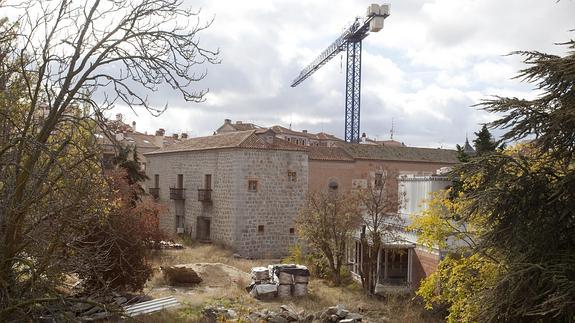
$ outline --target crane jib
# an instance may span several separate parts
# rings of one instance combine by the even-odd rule
[[[368,7],[366,18],[362,20],[356,18],[353,24],[349,27],[313,61],[305,68],[300,73],[297,78],[295,78],[290,87],[295,87],[306,79],[340,52],[346,49],[347,53],[346,76],[345,117],[345,142],[359,142],[360,124],[361,60],[362,40],[371,32],[379,32],[383,27],[384,19],[389,16],[389,5],[370,4]]]
[[[357,19],[329,46],[322,53],[300,72],[300,74],[292,82],[291,87],[295,87],[306,79],[340,52],[346,49],[347,42],[361,40],[367,36],[370,22],[376,17],[383,17],[385,18],[389,15],[382,15],[372,14],[364,19],[362,23],[358,17]]]

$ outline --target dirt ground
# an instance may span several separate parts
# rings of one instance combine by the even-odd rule
[[[442,319],[423,309],[422,305],[408,297],[400,298],[377,299],[365,296],[358,285],[354,283],[343,287],[334,287],[320,279],[311,279],[309,287],[309,295],[301,298],[279,299],[264,302],[252,298],[244,288],[251,282],[249,272],[252,267],[278,263],[279,259],[269,259],[251,260],[234,258],[232,252],[213,245],[199,244],[179,250],[166,250],[154,252],[151,259],[154,270],[154,275],[143,292],[154,298],[173,296],[183,305],[178,309],[155,314],[138,320],[146,322],[166,321],[175,322],[198,322],[201,315],[201,309],[207,305],[222,306],[236,310],[240,314],[247,314],[252,310],[260,310],[267,309],[277,311],[281,305],[287,305],[298,311],[314,313],[331,306],[342,304],[347,309],[353,312],[360,312],[370,322],[442,322]],[[166,284],[158,266],[183,265],[195,269],[203,281],[194,287],[171,287]]]

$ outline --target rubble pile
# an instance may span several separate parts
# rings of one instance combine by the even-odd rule
[[[350,312],[341,305],[330,307],[317,313],[305,313],[305,311],[297,311],[283,304],[278,311],[265,310],[259,311],[254,311],[249,314],[246,319],[247,322],[256,323],[264,322],[283,323],[295,322],[306,323],[357,323],[363,321],[363,317],[359,314]],[[209,307],[202,310],[204,321],[212,323],[220,322],[224,319],[232,320],[239,318],[235,311],[221,307],[214,308]],[[245,320],[239,320],[243,322]]]
[[[287,298],[292,296],[299,297],[307,295],[310,272],[305,266],[293,264],[276,264],[266,267],[254,267],[251,272],[252,278],[252,282],[247,288],[248,292],[254,297],[260,299],[271,299],[276,297],[283,298]]]
[[[232,320],[237,319],[238,315],[235,311],[231,309],[227,309],[221,306],[215,307],[210,306],[202,309],[203,321],[201,322],[214,323],[220,322],[223,320]]]
[[[98,321],[106,319],[118,318],[123,314],[122,307],[133,304],[139,303],[151,299],[147,296],[143,295],[123,295],[113,292],[109,295],[103,296],[95,296],[83,298],[79,298],[74,301],[60,303],[47,306],[47,314],[40,316],[40,321],[52,322],[67,321]]]

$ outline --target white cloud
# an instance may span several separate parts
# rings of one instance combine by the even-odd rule
[[[537,50],[561,53],[566,49],[552,44],[573,38],[575,1],[497,0],[403,0],[392,4],[392,10],[383,30],[367,37],[363,42],[362,117],[361,131],[373,136],[388,137],[392,117],[396,125],[396,139],[411,145],[452,147],[494,117],[471,106],[490,95],[533,96],[532,87],[511,79],[522,66],[519,57],[505,55],[514,50]],[[137,118],[139,129],[151,131],[162,126],[172,132],[186,130],[195,135],[208,135],[227,118],[264,125],[278,123],[312,131],[327,131],[343,137],[345,82],[345,55],[342,67],[339,55],[295,89],[288,86],[298,73],[338,36],[344,26],[365,12],[366,3],[358,0],[348,1],[309,0],[296,2],[287,0],[249,1],[202,1],[189,2],[201,8],[205,19],[215,15],[214,25],[200,38],[204,45],[221,49],[222,64],[208,67],[208,77],[197,84],[198,88],[211,88],[206,102],[199,104],[186,103],[174,92],[164,89],[154,99],[158,105],[168,102],[170,107],[164,115],[155,119],[142,114]]]

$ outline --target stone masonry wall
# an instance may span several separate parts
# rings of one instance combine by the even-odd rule
[[[161,219],[161,228],[168,233],[175,233],[176,225],[176,210],[185,214],[185,233],[197,238],[197,216],[208,217],[211,221],[211,241],[231,247],[243,256],[255,258],[286,256],[289,245],[295,242],[296,235],[289,230],[294,227],[294,219],[305,201],[308,183],[308,160],[305,152],[237,148],[233,149],[172,153],[148,155],[146,172],[148,176],[147,187],[154,187],[154,174],[160,174],[160,201],[169,207],[169,215]],[[203,203],[198,200],[197,188],[204,188],[204,177],[207,173],[212,175],[212,203]],[[169,188],[177,185],[177,174],[183,174],[186,201],[175,201],[169,199]],[[248,191],[248,180],[258,180],[258,189],[254,192]],[[295,181],[289,181],[288,171],[297,173]],[[263,232],[257,232],[260,225],[263,225]]]
[[[211,240],[233,247],[233,215],[232,210],[233,198],[233,159],[226,157],[230,152],[219,150],[211,150],[209,151],[183,152],[152,155],[147,155],[148,163],[146,170],[148,176],[147,187],[152,187],[155,173],[160,175],[160,201],[169,207],[169,215],[163,218],[160,223],[162,230],[168,233],[176,233],[176,211],[181,212],[185,215],[184,229],[186,234],[190,234],[193,238],[197,238],[197,216],[211,217]],[[198,188],[204,188],[205,174],[212,174],[212,203],[205,203],[198,201]],[[171,200],[169,194],[169,187],[176,187],[178,174],[183,174],[183,185],[185,189],[185,201],[179,201]]]
[[[295,226],[294,220],[305,202],[308,186],[308,161],[306,152],[267,150],[243,150],[236,166],[237,185],[235,190],[238,194],[235,207],[236,215],[236,245],[239,253],[244,256],[258,258],[273,258],[287,255],[289,246],[296,241]],[[254,192],[248,190],[248,180],[258,180],[258,189]],[[295,181],[291,181],[288,175],[288,171],[295,172]],[[263,232],[258,232],[258,226],[263,226]]]

